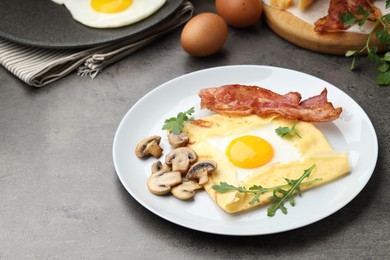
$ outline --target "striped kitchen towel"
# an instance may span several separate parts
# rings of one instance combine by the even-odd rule
[[[89,76],[93,78],[107,66],[127,56],[136,51],[160,37],[185,23],[192,17],[194,8],[191,2],[185,1],[182,6],[171,18],[155,27],[144,32],[141,36],[136,39],[129,39],[113,44],[108,44],[81,50],[77,49],[61,50],[49,49],[23,45],[0,38],[0,64],[17,77],[29,85],[37,87],[42,87],[61,78],[78,69],[78,74],[82,76]]]

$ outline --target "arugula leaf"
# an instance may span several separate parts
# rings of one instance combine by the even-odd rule
[[[217,191],[221,193],[223,193],[231,191],[236,191],[245,192],[246,190],[246,188],[241,186],[237,187],[233,185],[231,185],[225,182],[220,182],[220,185],[213,185],[212,188]]]
[[[267,210],[267,215],[270,216],[274,216],[276,211],[279,209],[285,214],[287,214],[287,210],[285,206],[284,207],[284,203],[288,200],[292,206],[295,206],[295,201],[292,196],[293,196],[294,191],[296,191],[300,197],[302,193],[302,192],[300,188],[300,184],[301,184],[304,178],[309,177],[311,173],[315,166],[315,163],[314,165],[304,171],[303,175],[298,179],[296,180],[290,180],[286,178],[285,179],[291,186],[291,188],[287,191],[280,189],[274,191],[272,197],[271,195],[270,200],[274,202],[276,204],[272,204]]]
[[[284,137],[291,135],[297,135],[300,139],[301,137],[295,128],[297,123],[297,121],[296,120],[291,128],[291,129],[287,127],[279,127],[275,129],[275,131],[279,136]]]
[[[266,188],[261,186],[255,185],[252,186],[248,189],[242,186],[237,187],[221,181],[219,185],[213,185],[211,188],[221,193],[232,191],[236,191],[242,193],[248,193],[254,195],[248,203],[251,204],[259,203],[260,201],[259,196],[267,192],[272,191],[273,195],[269,198],[273,204],[270,205],[267,210],[267,215],[271,217],[275,215],[275,212],[279,209],[285,214],[287,214],[287,209],[283,204],[288,200],[292,206],[295,206],[295,201],[293,196],[296,192],[300,197],[302,193],[300,186],[303,185],[309,185],[321,180],[323,179],[316,179],[309,181],[303,182],[304,179],[310,176],[311,173],[315,166],[315,164],[310,167],[311,168],[306,169],[300,178],[296,180],[291,180],[287,178],[284,178],[287,184]]]
[[[181,133],[184,126],[184,122],[193,120],[189,117],[193,112],[194,114],[194,107],[193,107],[188,110],[184,112],[181,112],[177,114],[177,117],[172,117],[164,121],[164,126],[163,124],[162,130],[169,130],[170,133],[179,134]]]

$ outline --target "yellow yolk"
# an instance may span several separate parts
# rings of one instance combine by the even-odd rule
[[[255,168],[264,165],[270,161],[274,155],[274,151],[272,146],[265,140],[257,136],[245,135],[246,136],[241,136],[232,140],[228,146],[226,150],[226,154],[230,161],[236,166],[242,168],[248,168],[246,169]]]
[[[117,13],[125,10],[132,4],[133,0],[92,0],[91,5],[94,10],[98,12],[107,13]]]

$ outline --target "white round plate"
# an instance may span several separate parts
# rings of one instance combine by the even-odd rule
[[[188,228],[209,233],[229,235],[260,235],[281,232],[298,228],[320,220],[337,211],[351,201],[364,187],[374,171],[378,154],[378,145],[376,133],[370,120],[361,107],[351,98],[341,90],[327,82],[307,74],[291,70],[267,66],[238,65],[212,68],[198,71],[184,75],[159,86],[139,100],[127,113],[118,127],[113,144],[113,158],[118,177],[131,196],[146,208],[157,215],[169,221]],[[302,197],[297,197],[295,208],[286,203],[289,214],[285,215],[278,211],[274,217],[268,217],[266,207],[259,207],[247,212],[236,214],[228,214],[217,206],[205,191],[198,192],[192,201],[181,201],[171,196],[154,196],[148,189],[146,184],[151,165],[157,159],[151,158],[143,160],[136,157],[134,151],[138,142],[151,135],[159,135],[163,137],[161,144],[166,152],[171,149],[166,140],[166,132],[161,130],[165,120],[189,109],[195,107],[194,119],[210,114],[211,113],[200,109],[200,99],[197,94],[200,89],[234,83],[260,86],[281,94],[291,91],[299,91],[304,99],[318,94],[326,87],[328,91],[328,97],[335,107],[342,106],[343,111],[339,119],[332,122],[315,124],[324,134],[335,150],[348,153],[352,170],[348,175],[333,182],[314,189],[303,192]]]

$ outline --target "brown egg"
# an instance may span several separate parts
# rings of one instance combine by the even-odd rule
[[[212,13],[202,13],[197,15],[190,19],[184,27],[181,36],[181,44],[184,50],[188,53],[193,56],[201,57],[208,56],[215,53],[222,48],[226,41],[228,36],[228,27],[224,19],[216,14]]]
[[[253,25],[260,19],[262,12],[262,0],[216,0],[215,2],[217,14],[224,18],[228,24],[232,26],[241,28],[248,27]]]

